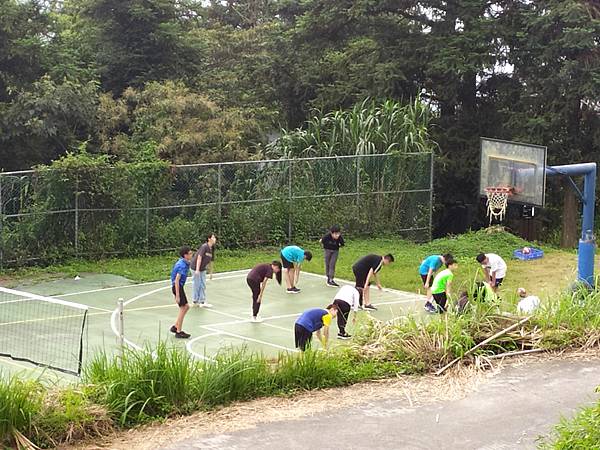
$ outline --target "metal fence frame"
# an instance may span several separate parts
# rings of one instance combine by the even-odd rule
[[[223,206],[228,205],[267,202],[273,201],[274,197],[245,200],[237,200],[233,201],[223,200],[221,187],[223,172],[223,168],[230,166],[256,165],[273,163],[280,164],[289,164],[287,199],[289,201],[312,198],[348,197],[355,196],[358,202],[363,195],[388,195],[414,193],[429,193],[429,209],[428,226],[400,229],[399,232],[410,232],[421,231],[426,232],[427,239],[431,240],[433,213],[433,202],[434,154],[430,152],[410,152],[399,154],[386,154],[354,155],[285,159],[252,160],[215,163],[207,163],[170,166],[172,171],[176,171],[204,167],[217,169],[217,187],[218,195],[216,201],[173,205],[151,205],[147,192],[144,206],[127,208],[81,208],[79,202],[80,192],[78,179],[76,181],[73,207],[67,209],[49,210],[37,212],[20,212],[12,214],[5,214],[2,188],[6,177],[34,175],[40,172],[36,170],[27,170],[7,172],[0,172],[0,239],[3,233],[5,220],[35,215],[74,214],[74,230],[73,243],[76,256],[93,255],[87,252],[81,253],[79,246],[79,225],[81,213],[94,212],[127,212],[140,211],[144,212],[146,233],[145,237],[146,247],[145,252],[150,253],[172,250],[172,248],[150,248],[150,215],[151,211],[181,208],[217,207],[219,228],[221,224]],[[424,157],[429,156],[429,174],[428,187],[421,189],[407,189],[361,192],[361,162],[370,158],[389,158],[395,156],[418,157]],[[356,168],[356,192],[315,195],[296,195],[293,188],[294,176],[294,165],[302,162],[336,160],[346,160],[353,159],[357,161]],[[290,211],[287,234],[288,243],[292,241],[294,236],[292,215]],[[0,246],[0,268],[9,263],[18,262],[13,260],[5,260],[2,246]],[[106,254],[120,254],[124,251],[108,252]],[[40,258],[29,258],[25,261],[34,261]],[[110,170],[119,170],[115,166]]]

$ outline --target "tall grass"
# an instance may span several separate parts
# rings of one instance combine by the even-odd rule
[[[3,443],[19,448],[32,448],[34,444],[25,436],[32,436],[34,419],[38,416],[42,408],[45,392],[42,385],[36,381],[32,381],[22,380],[15,377],[11,377],[7,379],[3,378],[0,384],[0,434]]]

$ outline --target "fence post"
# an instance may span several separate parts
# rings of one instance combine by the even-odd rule
[[[146,188],[145,207],[145,227],[146,249],[146,253],[149,254],[149,245],[150,247],[149,240],[150,217],[149,200],[149,193],[148,188]]]
[[[293,175],[292,173],[293,163],[291,159],[289,161],[288,185],[288,243],[292,243],[292,210],[293,190],[292,186],[293,184],[292,179]]]
[[[357,207],[359,207],[360,191],[360,166],[361,160],[360,155],[356,155],[356,195]]]
[[[432,229],[433,221],[433,208],[434,186],[434,154],[433,150],[430,154],[430,184],[429,189],[430,187],[429,211],[429,240],[431,241],[433,237]]]
[[[3,233],[4,211],[3,207],[2,184],[3,178],[0,174],[0,270],[4,269],[3,268],[3,248],[4,240]]]
[[[76,175],[75,186],[75,199],[74,212],[75,216],[74,231],[74,241],[75,255],[78,256],[79,254],[78,232],[79,230],[79,180],[78,175]]]
[[[218,219],[217,228],[217,234],[221,237],[222,213],[222,164],[219,163],[217,167],[217,180],[218,194],[217,198],[218,212],[217,221]]]

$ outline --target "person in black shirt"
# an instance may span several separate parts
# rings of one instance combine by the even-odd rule
[[[377,286],[381,291],[382,287],[378,277],[378,273],[384,265],[388,265],[394,261],[393,255],[389,254],[382,256],[374,254],[370,254],[363,257],[354,264],[352,268],[355,276],[356,288],[362,293],[361,298],[361,305],[365,309],[375,310],[377,309],[370,301],[370,283],[372,278],[374,278]]]
[[[338,258],[340,247],[344,246],[344,240],[341,234],[340,226],[335,225],[330,228],[330,232],[323,236],[320,241],[324,249],[325,265],[325,270],[327,278],[327,285],[333,287],[340,287],[334,280],[336,263]]]

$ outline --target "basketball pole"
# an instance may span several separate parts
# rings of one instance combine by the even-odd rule
[[[560,175],[569,177],[576,176],[584,176],[584,185],[583,192],[579,191],[575,183],[572,183],[574,188],[577,192],[583,204],[582,225],[582,233],[579,241],[578,262],[578,280],[590,286],[595,286],[594,271],[596,241],[594,234],[595,195],[596,187],[597,167],[597,163],[583,163],[557,166],[550,166],[546,168],[546,176],[555,176]]]

